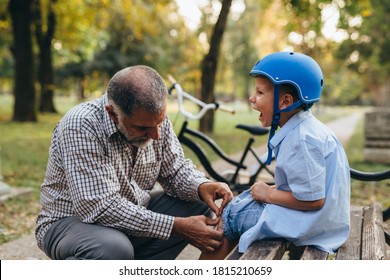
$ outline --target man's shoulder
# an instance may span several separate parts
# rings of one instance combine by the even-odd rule
[[[82,103],[74,107],[67,112],[61,121],[61,125],[69,129],[81,129],[92,126],[101,126],[103,122],[103,112],[104,106],[102,106],[100,99],[94,100]]]

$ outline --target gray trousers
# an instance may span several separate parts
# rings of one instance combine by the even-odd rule
[[[151,239],[153,238],[130,237],[118,230],[100,225],[83,223],[75,216],[62,219],[54,223],[47,232],[44,238],[44,248],[46,255],[52,259],[64,260],[67,259],[106,259],[110,260],[133,259],[145,260],[150,259],[164,260],[176,258],[188,243],[183,239],[177,236],[173,236],[167,240]],[[204,202],[187,202],[169,196],[161,192],[156,192],[152,197],[148,207],[149,210],[168,215],[184,217],[200,215],[212,216],[212,212]]]

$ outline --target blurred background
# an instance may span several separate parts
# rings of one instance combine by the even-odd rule
[[[254,89],[254,81],[247,75],[253,65],[263,56],[276,51],[296,51],[310,55],[321,65],[326,80],[321,102],[312,110],[322,121],[327,122],[352,113],[386,109],[390,107],[389,80],[390,60],[390,1],[372,0],[336,0],[332,1],[310,0],[195,0],[66,0],[0,0],[0,133],[1,161],[0,180],[13,188],[28,188],[26,194],[0,201],[0,244],[13,240],[34,230],[36,216],[39,210],[39,187],[44,177],[52,129],[57,121],[74,105],[100,96],[105,92],[108,81],[115,72],[127,66],[142,64],[154,67],[165,79],[169,73],[190,93],[207,102],[218,100],[234,108],[238,112],[233,116],[210,113],[199,123],[193,124],[216,140],[229,153],[240,151],[245,136],[234,130],[234,124],[241,122],[258,125],[257,114],[249,109],[247,100]],[[362,117],[354,134],[345,146],[351,166],[366,171],[378,171],[389,169],[389,163],[364,159],[365,123]],[[384,208],[389,206],[389,182],[378,183],[353,182],[353,203],[364,205],[373,200],[381,202]],[[174,98],[170,98],[169,115],[180,126]],[[381,126],[390,127],[385,116]],[[389,146],[390,137],[381,142]],[[259,144],[266,143],[265,139],[259,139]],[[192,158],[191,151],[185,153]]]

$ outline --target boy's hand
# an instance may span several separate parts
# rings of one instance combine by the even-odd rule
[[[255,201],[263,202],[271,204],[274,204],[293,209],[300,210],[308,211],[317,210],[321,208],[324,204],[325,198],[317,200],[311,201],[305,201],[297,200],[290,191],[277,190],[275,186],[270,186],[263,182],[258,182],[250,187],[250,192]]]
[[[258,182],[257,182],[251,186],[250,191],[251,194],[254,199],[255,200],[260,202],[271,203],[270,199],[270,195],[276,188],[275,186],[271,186],[261,181],[260,181]]]

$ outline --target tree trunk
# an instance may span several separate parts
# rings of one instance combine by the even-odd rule
[[[14,98],[14,104],[13,121],[19,121],[23,122],[30,121],[37,122],[36,101],[34,83],[34,71],[31,28],[31,8],[32,0],[10,0],[8,8],[11,16],[14,42],[13,41],[12,51],[15,63],[14,90],[13,88]]]
[[[48,6],[47,23],[47,27],[46,32],[43,31],[42,20],[42,15],[40,3],[40,0],[34,0],[34,12],[35,16],[34,20],[35,26],[35,33],[39,48],[38,78],[40,85],[40,99],[39,112],[50,112],[55,113],[57,112],[54,105],[54,74],[52,62],[52,54],[51,43],[54,36],[55,26],[55,15],[53,10],[54,0],[49,1]]]
[[[201,98],[205,103],[215,102],[214,91],[215,79],[216,75],[218,58],[219,54],[224,31],[226,26],[228,16],[232,0],[223,0],[221,10],[217,21],[214,27],[213,33],[210,42],[210,47],[209,52],[204,58],[202,62],[202,73],[201,82],[202,86],[201,91]],[[214,111],[210,111],[200,120],[199,127],[200,131],[205,132],[212,132],[214,124]]]
[[[77,91],[76,89],[77,95],[77,99],[80,103],[81,102],[85,101],[85,77],[79,77],[81,78],[77,78]]]

